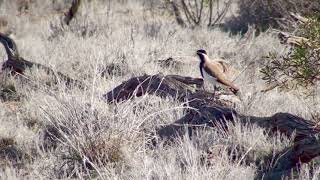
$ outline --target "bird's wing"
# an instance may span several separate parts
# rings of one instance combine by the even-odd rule
[[[203,66],[203,69],[206,73],[215,78],[218,78],[216,77],[218,73],[216,72],[220,71],[218,67],[207,63]]]
[[[220,69],[216,64],[208,63],[204,68],[205,71],[210,75],[218,79],[217,80],[217,81],[222,84],[228,86],[237,91],[239,90],[239,88],[235,86],[232,82],[227,79],[223,72],[224,71]]]
[[[229,66],[226,62],[222,61],[217,61],[223,70],[223,72],[229,71],[228,70],[228,66]]]

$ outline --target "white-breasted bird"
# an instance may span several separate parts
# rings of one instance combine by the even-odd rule
[[[224,73],[224,65],[219,62],[211,61],[210,60],[208,56],[206,51],[202,49],[201,49],[197,51],[197,55],[198,55],[200,61],[200,65],[199,66],[201,75],[205,81],[212,83],[214,86],[215,87],[217,83],[220,83],[230,88],[233,93],[236,94],[239,90],[239,88],[233,84],[230,80],[229,81]]]

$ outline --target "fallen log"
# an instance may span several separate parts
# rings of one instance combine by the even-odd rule
[[[245,123],[248,123],[255,124],[262,128],[269,130],[271,134],[279,132],[284,135],[288,137],[292,137],[292,135],[295,135],[294,140],[294,142],[297,142],[303,140],[307,138],[314,137],[320,132],[320,128],[316,126],[316,122],[306,120],[300,117],[287,113],[277,113],[270,117],[266,117],[244,116],[240,116],[241,121]]]
[[[318,134],[320,130],[314,122],[305,120],[301,118],[288,113],[278,113],[270,117],[260,117],[239,115],[233,110],[217,99],[213,94],[202,89],[203,84],[203,80],[199,78],[186,77],[175,75],[169,75],[158,74],[154,75],[146,75],[132,78],[124,82],[109,92],[103,95],[103,98],[108,102],[119,102],[127,100],[147,94],[151,94],[163,97],[172,97],[182,102],[188,102],[189,109],[185,116],[173,124],[163,128],[160,131],[160,136],[170,136],[173,134],[165,135],[165,129],[176,129],[175,133],[180,134],[181,126],[188,125],[188,126],[197,125],[215,126],[216,121],[221,121],[222,118],[224,122],[237,120],[243,123],[248,123],[255,124],[262,128],[268,129],[271,133],[275,133],[279,132],[291,138],[294,132],[296,135],[296,141]]]
[[[260,167],[262,170],[258,174],[255,179],[274,180],[279,180],[283,179],[285,175],[290,175],[292,169],[299,169],[301,163],[306,163],[310,162],[314,158],[320,156],[320,141],[319,137],[310,137],[297,142],[293,145],[274,155],[270,155],[268,158],[267,156],[265,162],[272,166],[270,169],[264,170],[265,167]]]
[[[26,69],[30,69],[34,67],[44,70],[47,74],[52,75],[54,78],[54,83],[56,84],[60,82],[64,82],[66,86],[70,88],[70,87],[75,86],[81,89],[85,89],[86,87],[83,83],[77,80],[71,78],[67,76],[60,72],[57,72],[48,67],[38,63],[34,63],[21,58],[19,60],[11,59],[6,60],[2,66],[2,70],[8,69],[9,70],[14,73],[19,75],[23,75],[24,74]]]
[[[309,20],[309,19],[300,15],[301,14],[291,12],[290,15],[290,16],[296,20],[297,21],[303,24],[308,22]]]
[[[25,71],[28,69],[35,67],[41,69],[42,69],[48,74],[54,76],[54,83],[58,83],[61,81],[63,81],[67,87],[76,86],[80,88],[81,89],[85,89],[86,87],[83,83],[77,80],[75,80],[67,76],[60,72],[57,72],[46,66],[38,63],[34,63],[26,60],[21,57],[20,56],[15,42],[10,38],[4,34],[0,33],[0,42],[4,45],[7,55],[8,59],[2,64],[1,70],[9,70],[14,74],[20,75],[24,75],[25,77]]]
[[[147,94],[151,94],[162,97],[173,97],[180,101],[188,104],[189,109],[185,112],[185,116],[173,123],[165,126],[159,129],[156,134],[160,139],[173,140],[178,136],[185,134],[187,130],[189,135],[192,136],[192,132],[199,127],[218,127],[228,131],[228,122],[232,123],[236,121],[245,124],[254,124],[264,129],[271,135],[280,133],[288,137],[294,136],[294,140],[295,144],[284,151],[275,156],[281,159],[272,167],[277,167],[270,170],[262,170],[258,173],[257,178],[266,177],[282,177],[289,170],[297,166],[301,163],[305,163],[309,162],[315,157],[320,156],[320,151],[315,149],[320,146],[319,140],[314,140],[319,133],[320,129],[316,127],[315,123],[288,113],[278,113],[270,117],[264,117],[246,116],[239,114],[231,108],[227,107],[224,103],[219,101],[210,93],[202,89],[203,83],[202,79],[172,75],[155,74],[157,75],[146,75],[132,78],[124,82],[109,92],[103,95],[104,99],[109,103],[119,102],[127,100]],[[266,157],[266,162],[272,162],[274,156],[270,155],[270,157]],[[152,143],[157,143],[155,139]]]
[[[162,74],[158,74],[153,76],[146,75],[132,78],[118,86],[108,93],[102,96],[109,102],[114,102],[114,101],[118,102],[130,99],[134,96],[141,96],[145,94],[154,94],[161,97],[168,97],[168,96],[177,98],[183,101],[187,96],[189,94],[197,87],[202,87],[203,83],[202,79],[198,78],[186,78],[179,76],[174,75],[164,76]],[[196,87],[192,87],[193,84]]]
[[[306,45],[311,46],[311,41],[310,43],[309,39],[302,37],[291,35],[287,33],[283,32],[279,32],[278,37],[280,39],[281,43],[286,44],[288,44],[296,46],[301,46],[303,44],[308,44]]]

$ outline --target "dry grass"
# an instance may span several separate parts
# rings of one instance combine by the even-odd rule
[[[23,80],[1,75],[0,95],[7,86],[16,90],[9,93],[18,99],[1,99],[0,108],[0,156],[9,146],[19,152],[19,158],[6,158],[5,163],[0,162],[0,179],[33,179],[64,178],[141,179],[253,179],[257,168],[253,161],[271,152],[277,152],[291,144],[291,140],[283,137],[268,137],[261,128],[237,124],[231,126],[228,134],[218,129],[207,129],[199,131],[197,136],[190,140],[187,135],[171,146],[161,144],[155,149],[148,147],[149,140],[155,130],[163,125],[171,123],[183,116],[185,107],[174,99],[164,99],[147,95],[127,102],[111,105],[102,101],[101,96],[123,81],[133,76],[156,73],[185,75],[195,77],[200,76],[194,54],[197,49],[205,47],[212,58],[223,57],[242,73],[235,77],[235,83],[241,87],[244,98],[242,102],[234,105],[240,113],[262,116],[267,116],[279,112],[288,112],[310,119],[312,113],[320,109],[320,90],[315,88],[316,95],[312,97],[302,97],[296,92],[281,92],[274,90],[267,93],[258,92],[265,87],[259,73],[262,57],[272,50],[282,54],[287,50],[271,32],[263,32],[259,37],[251,36],[244,38],[233,36],[219,30],[195,29],[182,29],[165,13],[159,13],[144,6],[142,1],[129,1],[121,3],[112,1],[84,1],[78,15],[71,25],[62,31],[56,11],[68,7],[63,3],[54,9],[49,2],[39,1],[31,6],[29,12],[23,15],[18,15],[13,1],[5,1],[0,7],[0,16],[8,17],[10,26],[14,28],[14,38],[24,59],[47,65],[87,84],[90,88],[84,91],[77,88],[66,90],[62,84],[43,86],[50,81],[38,68],[30,70],[31,83],[27,83]],[[172,57],[186,63],[181,67],[162,67],[155,61]],[[319,177],[319,171],[310,174],[309,168],[320,168],[312,164],[303,166],[300,174],[293,176],[298,179]],[[233,159],[229,157],[228,146],[239,155]],[[0,48],[0,58],[5,61],[6,57],[4,49]],[[252,160],[247,167],[243,162],[247,157]],[[207,152],[218,148],[217,154]]]

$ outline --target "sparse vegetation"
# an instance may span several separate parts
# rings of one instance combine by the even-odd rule
[[[6,34],[16,42],[21,58],[29,61],[11,60],[20,63],[8,65],[8,58],[5,50],[0,43],[0,159],[0,179],[206,179],[258,179],[263,176],[292,179],[316,179],[320,176],[318,159],[319,149],[319,120],[315,114],[320,108],[320,99],[317,62],[312,56],[320,55],[311,53],[320,44],[318,31],[319,21],[315,18],[300,27],[293,35],[306,38],[311,41],[294,47],[289,57],[287,45],[281,43],[273,32],[253,29],[242,35],[233,35],[211,27],[217,24],[227,24],[227,18],[232,18],[234,7],[240,7],[235,17],[243,17],[250,4],[252,8],[250,20],[239,18],[247,24],[255,24],[264,30],[273,25],[273,16],[267,21],[261,21],[261,11],[256,9],[270,7],[270,14],[281,11],[288,5],[276,6],[279,1],[270,1],[272,6],[263,7],[252,1],[241,1],[237,2],[209,0],[160,1],[150,0],[82,0],[75,16],[63,25],[63,19],[74,1],[56,0],[18,0],[6,1],[0,0],[0,25],[10,29]],[[236,70],[230,76],[241,88],[242,98],[241,103],[213,98],[209,93],[202,95],[198,92],[211,92],[211,87],[206,85],[204,91],[194,52],[203,47],[212,58],[223,59]],[[273,51],[277,61],[283,64],[284,56],[295,60],[295,70],[291,69],[290,78],[302,73],[301,82],[315,89],[313,96],[299,98],[300,90],[259,92],[265,85],[258,70],[266,64],[260,60]],[[122,90],[125,98],[120,99],[115,88],[133,77],[142,77],[144,83],[128,83]],[[317,1],[292,2],[299,7],[306,3],[308,8],[298,12],[312,13],[309,9],[317,8]],[[179,24],[177,17],[171,5],[176,2],[184,25]],[[196,83],[189,87],[182,77],[193,77]],[[155,75],[163,81],[157,81],[152,88],[149,75]],[[175,133],[174,128],[180,129],[180,136],[159,133],[169,131]],[[178,81],[168,81],[163,78],[173,73]],[[85,89],[77,83],[67,83],[72,79],[85,85]],[[218,116],[223,116],[221,123],[215,121]],[[280,65],[270,67],[288,70]],[[170,87],[171,94],[167,95],[165,89]],[[193,99],[184,94],[193,93]],[[23,67],[20,72],[13,67]],[[164,92],[156,94],[160,87]],[[289,157],[304,157],[296,160]],[[222,96],[231,97],[221,91]]]

